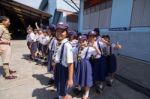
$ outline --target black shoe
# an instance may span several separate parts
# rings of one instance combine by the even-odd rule
[[[59,97],[54,97],[54,99],[59,99]]]
[[[77,95],[82,94],[82,90],[77,89],[79,88],[74,88],[73,91],[74,94]]]
[[[95,87],[96,91],[98,94],[102,94],[103,92],[104,87],[103,84],[97,84]]]
[[[106,85],[110,87],[114,86],[113,85],[114,80],[112,79],[108,79],[110,80],[106,81]]]

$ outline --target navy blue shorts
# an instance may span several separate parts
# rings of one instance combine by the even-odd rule
[[[31,50],[34,54],[36,52],[38,48],[37,47],[37,42],[33,42],[31,46]]]
[[[40,43],[38,43],[38,50],[42,52],[42,44]]]

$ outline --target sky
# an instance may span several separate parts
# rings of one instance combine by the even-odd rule
[[[30,6],[34,8],[38,9],[40,4],[42,0],[13,0],[23,4]]]

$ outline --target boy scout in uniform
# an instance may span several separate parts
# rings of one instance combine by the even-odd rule
[[[17,71],[14,71],[10,70],[9,66],[10,62],[11,54],[11,47],[10,45],[11,35],[8,30],[9,24],[10,26],[10,21],[8,17],[4,16],[0,16],[0,55],[2,59],[4,72],[5,73],[4,75],[5,79],[13,79],[17,78],[17,77],[13,75],[11,75]]]

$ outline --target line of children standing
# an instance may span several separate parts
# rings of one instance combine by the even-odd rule
[[[30,25],[27,29],[27,32],[28,34],[26,38],[27,42],[27,45],[30,51],[30,58],[38,63],[39,63],[39,59],[42,63],[46,61],[47,57],[48,49],[48,45],[50,40],[50,36],[51,36],[49,32],[48,31],[49,28],[45,29],[40,28],[37,26],[37,22],[36,24],[37,28],[33,30],[33,29]]]
[[[69,88],[73,86],[74,85],[76,90],[73,92],[77,93],[76,91],[80,92],[83,91],[83,94],[82,99],[88,99],[89,97],[90,88],[93,86],[98,93],[102,94],[103,92],[104,87],[105,83],[105,81],[107,85],[112,86],[114,79],[114,74],[117,68],[117,64],[115,55],[113,54],[115,49],[116,50],[121,49],[121,45],[119,43],[113,44],[111,43],[110,38],[107,34],[101,37],[99,34],[99,30],[97,29],[93,29],[95,30],[89,32],[88,35],[82,35],[78,37],[75,31],[68,31],[68,25],[62,22],[59,22],[56,27],[54,25],[50,25],[47,31],[38,28],[37,23],[36,26],[38,30],[38,36],[35,41],[34,40],[26,39],[30,42],[37,42],[37,47],[38,55],[45,57],[48,55],[48,71],[52,73],[55,76],[49,80],[49,84],[55,84],[58,92],[59,99],[70,99],[70,97],[68,94]],[[27,35],[27,38],[32,38],[31,34],[31,32],[33,36],[33,31],[27,32],[31,35]],[[31,56],[32,54],[32,50],[30,46],[29,47],[30,51],[31,49]],[[34,44],[32,43],[31,43],[27,45]]]

